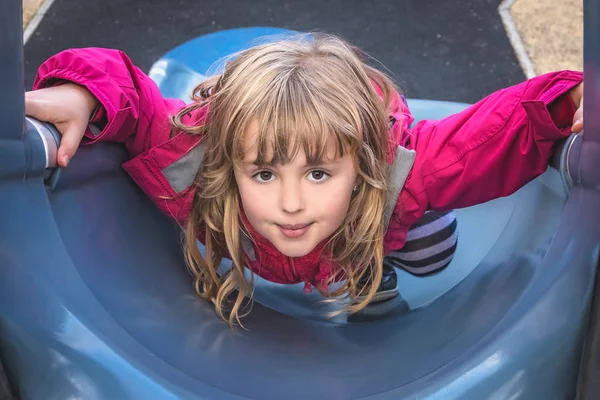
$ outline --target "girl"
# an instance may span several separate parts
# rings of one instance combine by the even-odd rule
[[[314,287],[326,296],[351,300],[346,308],[352,314],[376,299],[387,298],[395,281],[390,264],[395,263],[414,273],[434,273],[448,264],[455,246],[455,221],[446,214],[435,215],[419,227],[414,227],[429,210],[446,211],[483,202],[512,193],[544,171],[560,140],[584,128],[581,119],[582,73],[569,71],[546,74],[492,94],[462,112],[439,121],[422,121],[412,128],[413,117],[389,77],[363,63],[357,50],[334,36],[313,34],[254,47],[242,52],[227,63],[223,73],[198,84],[190,104],[162,98],[155,84],[120,51],[103,49],[74,49],[59,53],[40,66],[33,91],[26,93],[26,114],[55,124],[63,136],[58,154],[60,166],[66,167],[81,142],[122,141],[133,158],[122,166],[153,201],[185,228],[185,256],[194,275],[197,294],[213,303],[220,318],[239,324],[245,297],[251,297],[252,283],[244,279],[245,268],[270,281],[290,284],[304,281],[307,291]],[[421,256],[418,249],[433,236],[445,238],[433,247],[434,257]],[[229,272],[218,269],[223,256],[234,261]],[[402,253],[411,226],[411,251]],[[198,251],[197,238],[206,246],[206,258]]]

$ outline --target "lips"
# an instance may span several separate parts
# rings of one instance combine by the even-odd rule
[[[279,228],[283,235],[289,238],[298,238],[304,235],[308,231],[312,224],[311,222],[307,224],[297,224],[289,225],[291,224],[282,225],[278,225]]]
[[[296,230],[301,229],[311,224],[295,224],[293,225],[279,225],[281,228],[291,230]]]

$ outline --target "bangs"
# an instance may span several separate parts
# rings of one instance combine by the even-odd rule
[[[245,113],[248,117],[239,119],[242,124],[236,128],[232,158],[235,164],[241,162],[247,150],[247,134],[253,135],[252,147],[257,151],[255,164],[267,166],[287,163],[294,159],[300,149],[304,151],[308,164],[316,164],[327,161],[334,149],[333,158],[342,157],[346,154],[354,154],[360,146],[362,127],[357,105],[347,101],[341,101],[332,93],[325,93],[316,88],[312,88],[296,76],[292,75],[280,83],[262,93],[262,98],[254,98],[253,103],[259,107],[249,107]],[[251,133],[247,130],[251,124],[258,130]]]

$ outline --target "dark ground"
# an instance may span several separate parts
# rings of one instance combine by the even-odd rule
[[[386,66],[409,97],[473,102],[497,89],[520,82],[525,79],[507,38],[497,10],[500,0],[369,0],[311,0],[282,2],[277,0],[246,1],[234,0],[56,0],[25,47],[25,75],[27,88],[31,87],[37,67],[50,56],[64,49],[74,47],[109,47],[124,50],[138,66],[147,72],[151,64],[172,48],[196,36],[223,29],[252,26],[271,26],[288,28],[302,31],[317,30],[338,34],[361,48]]]

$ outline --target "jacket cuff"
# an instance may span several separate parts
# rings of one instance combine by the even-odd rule
[[[566,70],[564,78],[558,83],[550,87],[549,90],[541,92],[537,99],[520,101],[529,118],[535,123],[536,128],[536,137],[543,139],[556,140],[566,137],[571,134],[571,129],[573,122],[573,118],[577,108],[570,94],[572,89],[582,82],[583,78],[583,74]]]

